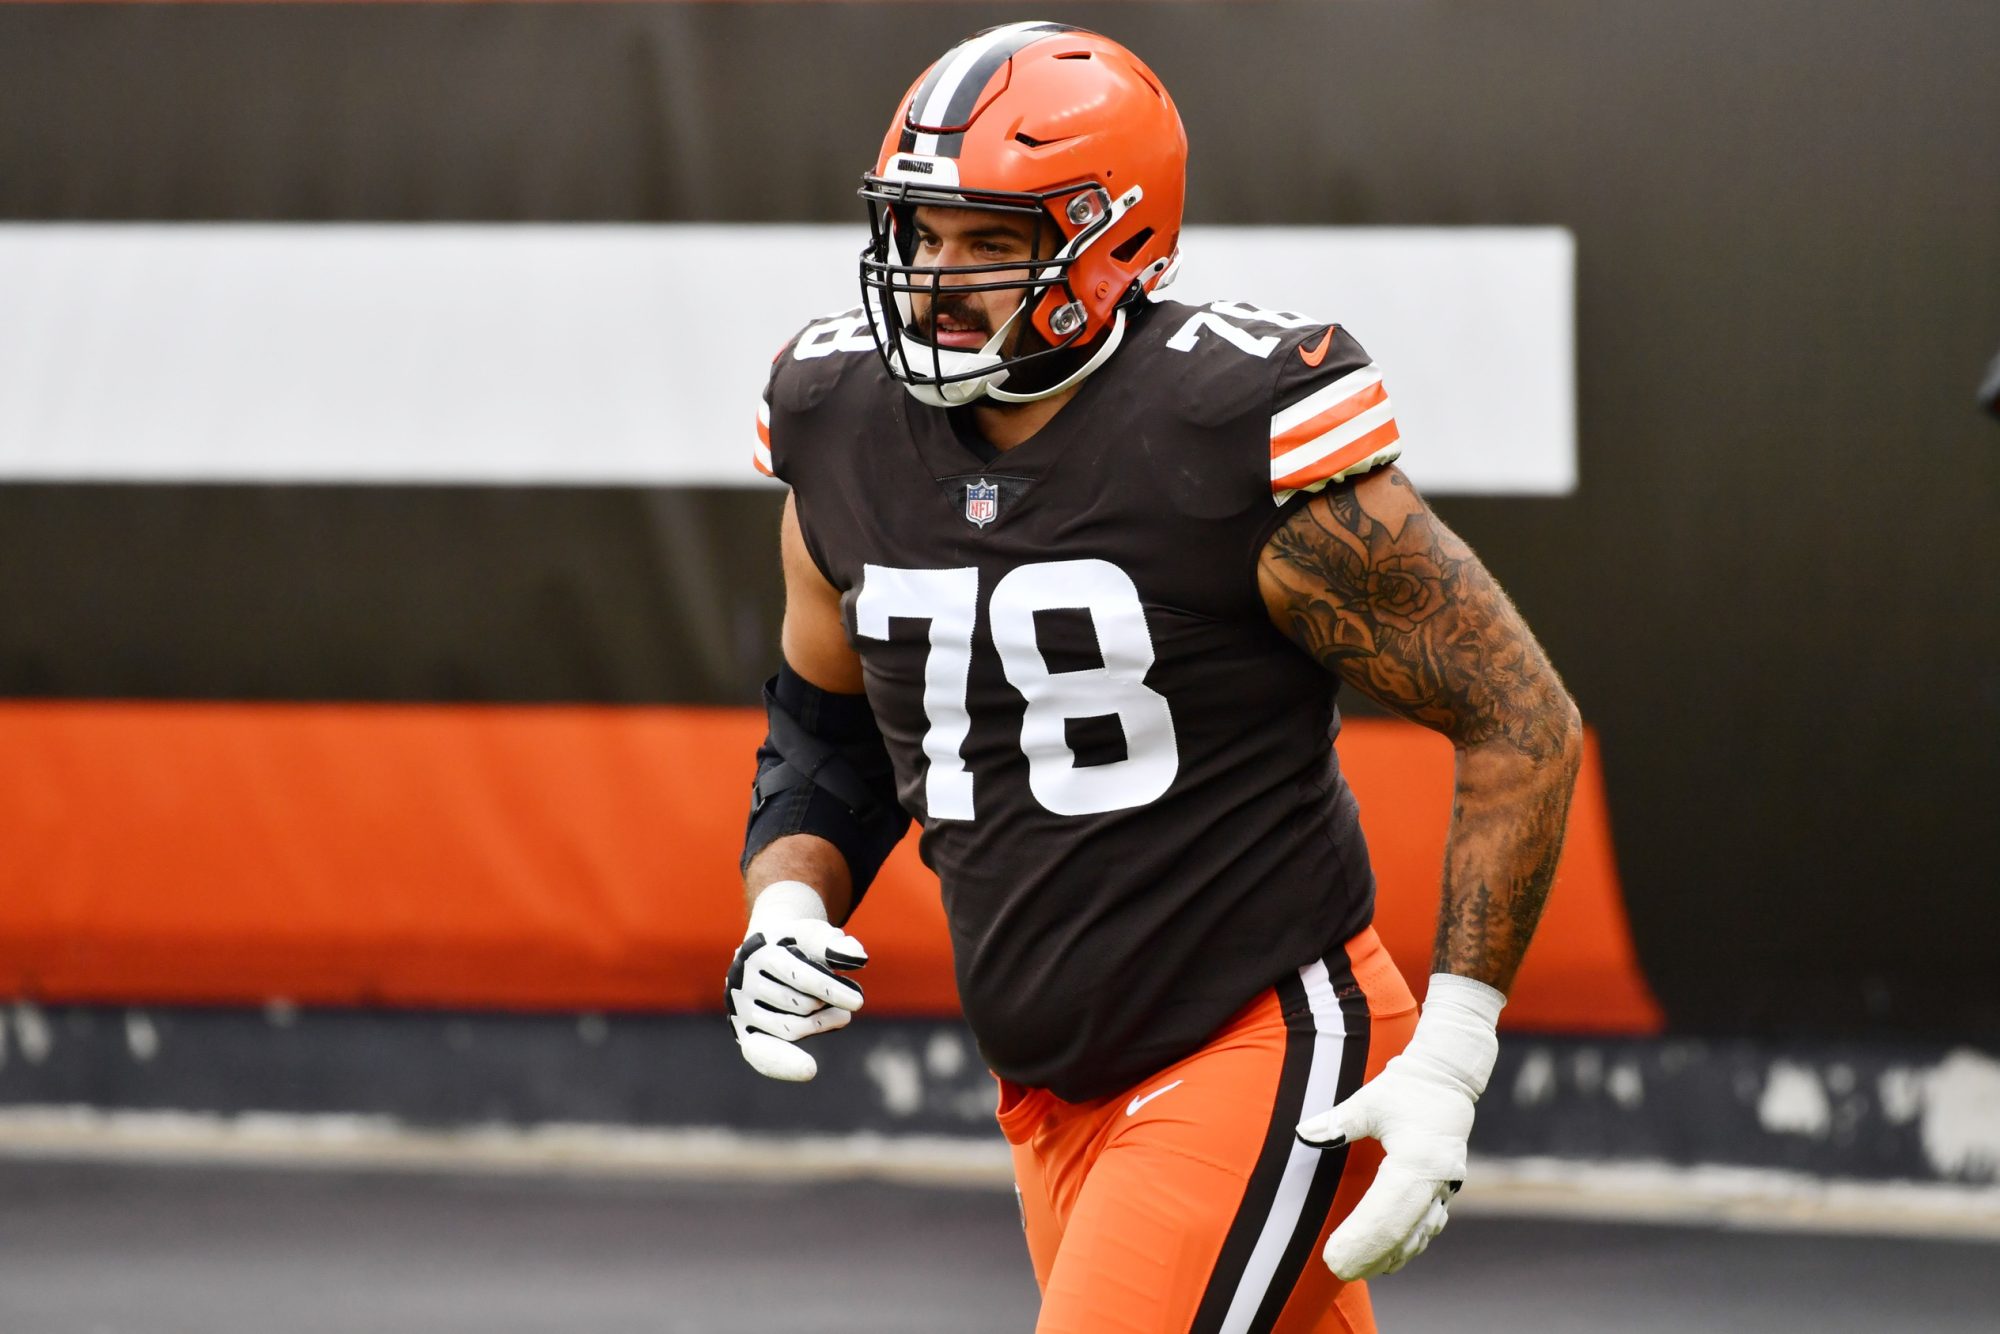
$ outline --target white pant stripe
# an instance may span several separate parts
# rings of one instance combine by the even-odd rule
[[[1324,1151],[1293,1140],[1277,1193],[1221,1324],[1221,1334],[1246,1334],[1271,1285],[1282,1254],[1300,1226],[1307,1195]],[[1336,1100],[1345,1034],[1344,1020],[1325,964],[1317,960],[1299,970],[1317,1030],[1301,1117],[1329,1109]]]

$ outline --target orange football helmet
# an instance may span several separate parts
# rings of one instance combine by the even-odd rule
[[[1134,54],[1104,36],[1054,23],[1020,22],[985,30],[947,51],[904,96],[860,194],[869,204],[872,241],[861,257],[862,294],[875,341],[890,374],[928,404],[953,407],[983,395],[1022,403],[1060,392],[1103,363],[1123,337],[1126,307],[1168,280],[1177,258],[1185,191],[1186,137],[1177,109],[1158,78]],[[918,267],[912,214],[917,207],[973,208],[1033,216],[1038,256],[1046,237],[1054,254],[1034,262],[1026,285],[1021,263]],[[948,276],[952,293],[1027,288],[1020,306],[978,352],[942,346],[918,332],[911,299],[915,294],[937,299]],[[1070,349],[1090,354],[1054,384],[1001,388],[1018,369],[1038,361],[1060,373],[1077,359],[1058,357]],[[1019,340],[1030,350],[1001,355],[1010,328],[1024,316],[1037,338]]]

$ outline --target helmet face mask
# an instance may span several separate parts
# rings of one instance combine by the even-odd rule
[[[871,179],[860,193],[869,202],[870,244],[860,257],[864,306],[879,351],[894,377],[912,388],[936,390],[918,397],[947,407],[968,401],[1006,382],[1014,370],[1048,361],[1086,341],[1091,330],[1083,308],[1068,284],[1080,252],[1115,221],[1112,206],[1101,187],[1083,182],[1040,194],[980,195]],[[918,263],[918,208],[959,210],[1027,219],[1030,257],[983,263],[943,265]],[[978,352],[944,345],[934,334],[937,312],[962,298],[996,292],[1020,295],[1010,312],[998,323],[988,320],[989,340]],[[1058,215],[1080,220],[1071,236],[1053,221]],[[1048,338],[1029,313],[1047,308]]]
[[[1123,336],[1126,306],[1160,285],[1177,251],[1185,172],[1186,141],[1177,112],[1156,78],[1129,51],[1098,35],[1045,23],[1017,23],[979,33],[946,53],[906,94],[860,193],[869,210],[870,243],[859,259],[864,309],[887,372],[923,402],[950,407],[985,396],[1005,402],[1033,401],[1062,391],[1102,364]],[[944,266],[919,261],[916,216],[918,210],[970,210],[1030,220],[1031,258]],[[940,303],[999,292],[1020,294],[1010,313],[987,320],[988,341],[977,349],[940,342],[928,326]]]

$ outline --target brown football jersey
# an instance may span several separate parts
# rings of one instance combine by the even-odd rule
[[[1035,437],[994,457],[947,411],[922,405],[884,372],[859,311],[809,325],[775,360],[759,424],[758,466],[790,483],[808,551],[842,598],[845,622],[896,771],[901,802],[922,825],[921,855],[940,878],[964,1012],[992,1069],[1074,1101],[1118,1091],[1189,1052],[1262,990],[1369,923],[1374,886],[1355,804],[1333,756],[1335,681],[1269,623],[1255,580],[1259,550],[1305,492],[1394,459],[1399,448],[1391,407],[1365,352],[1343,331],[1305,317],[1222,302],[1200,307],[1157,301],[1136,310],[1122,346]]]

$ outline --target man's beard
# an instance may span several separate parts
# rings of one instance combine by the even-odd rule
[[[965,297],[938,297],[912,321],[913,332],[932,346],[945,347],[936,341],[936,322],[940,317],[953,321],[956,331],[976,332],[989,341],[993,333],[985,312]],[[1092,338],[1079,347],[1010,371],[1007,386],[1010,390],[1029,391],[1065,380],[1089,353],[1096,340]],[[1000,350],[1000,355],[1013,359],[1050,351],[1050,345],[1023,311],[1018,317],[1010,347]],[[1032,405],[980,396],[976,404],[980,409],[1005,413],[1022,410]]]

